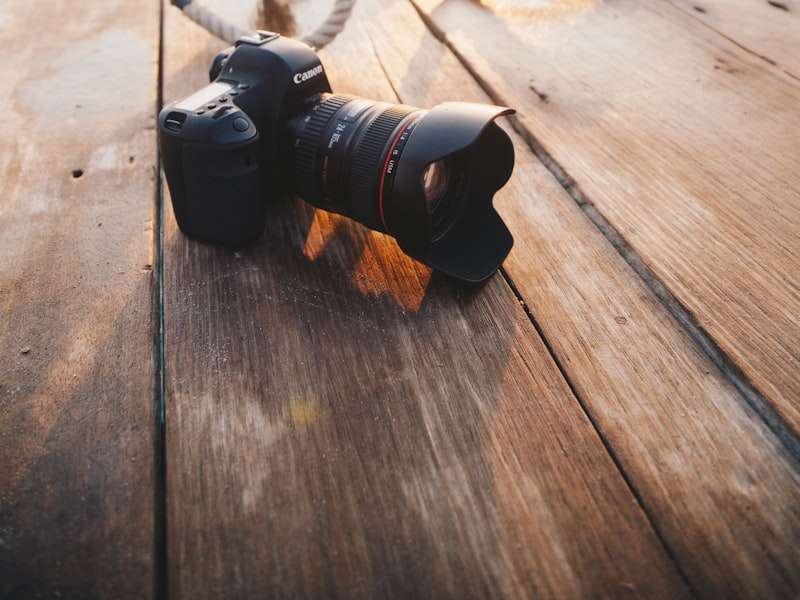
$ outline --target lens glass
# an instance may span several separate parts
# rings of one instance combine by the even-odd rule
[[[423,183],[430,211],[434,213],[436,209],[441,203],[448,186],[449,172],[445,160],[439,160],[428,165],[423,172]]]
[[[446,233],[454,221],[459,211],[460,203],[459,201],[463,180],[459,167],[460,162],[457,157],[451,156],[434,162],[428,165],[423,172],[423,184],[431,220],[432,232],[434,240],[439,238]]]

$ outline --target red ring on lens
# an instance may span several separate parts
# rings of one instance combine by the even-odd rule
[[[392,234],[388,226],[384,212],[384,192],[387,184],[386,180],[389,164],[404,134],[410,130],[418,121],[418,119],[412,119],[402,128],[395,138],[389,150],[384,164],[379,187],[379,210],[382,223],[387,233]],[[401,153],[398,150],[397,157],[398,161]],[[390,175],[394,176],[394,170]]]

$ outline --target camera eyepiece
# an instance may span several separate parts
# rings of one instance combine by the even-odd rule
[[[316,104],[287,121],[286,139],[293,165],[286,166],[294,175],[292,190],[314,206],[352,218],[371,228],[394,236],[405,252],[433,268],[465,281],[481,281],[493,274],[507,255],[513,243],[512,237],[492,205],[493,194],[510,178],[514,160],[513,147],[509,138],[494,122],[497,117],[512,112],[503,108],[464,103],[446,103],[428,111],[404,105],[393,105],[340,94],[324,94]]]

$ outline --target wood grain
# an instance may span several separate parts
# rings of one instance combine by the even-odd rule
[[[800,249],[800,159],[796,142],[800,137],[800,85],[797,80],[738,46],[671,4],[626,2],[579,5],[557,15],[504,16],[472,3],[423,1],[418,3],[498,100],[520,109],[519,124],[590,215],[724,367],[775,430],[785,434],[785,442],[797,452],[800,427],[800,388],[797,377],[800,354],[798,253]],[[504,40],[502,44],[477,44],[478,39]]]
[[[695,591],[706,597],[750,595],[768,597],[792,596],[800,586],[794,566],[800,562],[800,522],[795,508],[800,492],[799,466],[742,397],[695,344],[541,164],[524,150],[518,152],[514,178],[498,197],[498,208],[511,226],[516,242],[505,269],[557,356],[570,381]],[[408,6],[362,0],[359,7],[373,17],[358,33],[369,36],[375,52],[404,102],[425,105],[453,98],[488,101],[472,79],[459,72],[456,60],[423,33]],[[345,87],[357,79],[357,61],[344,68],[335,60],[330,67]],[[339,52],[338,43],[322,54]]]
[[[7,55],[0,80],[5,106],[0,118],[0,336],[0,594],[4,598],[64,597],[99,598],[133,598],[150,595],[155,585],[154,532],[154,387],[155,381],[152,238],[156,156],[153,130],[159,12],[158,3],[103,2],[80,14],[67,4],[33,0],[0,6],[0,41]]]
[[[795,0],[767,0],[763,1],[739,0],[720,2],[713,0],[703,1],[672,0],[675,4],[745,49],[781,67],[796,78],[800,78],[800,6]]]
[[[499,275],[479,289],[455,285],[403,256],[392,240],[337,217],[314,211],[297,199],[272,203],[264,239],[251,248],[221,249],[187,240],[170,220],[165,246],[165,299],[170,593],[177,596],[275,597],[567,597],[636,595],[682,597],[688,591],[646,518],[511,290]],[[396,99],[368,34],[369,14],[360,16],[325,57],[339,89],[379,99]],[[218,46],[177,14],[166,13],[165,99],[177,99],[204,84],[206,64]],[[444,54],[437,42],[423,33],[418,47]]]

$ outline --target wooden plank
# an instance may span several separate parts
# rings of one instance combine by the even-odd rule
[[[525,151],[519,151],[514,176],[497,203],[517,240],[505,268],[566,372],[572,384],[692,586],[702,596],[792,597],[800,587],[796,565],[800,563],[800,520],[795,509],[800,495],[800,474],[797,463],[733,387],[688,336],[549,173]],[[454,97],[487,101],[481,91],[454,75],[454,58],[442,50],[434,53],[406,6],[361,0],[359,7],[373,16],[367,32],[393,87],[407,103],[426,104]],[[341,76],[343,83],[355,80],[355,65]]]
[[[170,593],[178,596],[283,597],[574,597],[630,594],[680,598],[687,589],[514,295],[499,276],[480,289],[461,286],[434,275],[401,254],[391,240],[293,200],[271,206],[265,238],[253,248],[224,249],[188,241],[169,224],[165,248],[165,297]],[[371,14],[362,12],[324,57],[338,89],[381,99],[395,98],[367,34]],[[215,45],[172,10],[166,16],[165,99],[178,99],[201,86]],[[429,51],[444,51],[432,38],[425,38]]]
[[[724,367],[795,452],[800,452],[800,386],[797,378],[800,349],[798,274],[800,243],[800,155],[796,149],[800,133],[800,83],[712,31],[670,4],[625,2],[580,7],[557,18],[510,18],[473,4],[442,3],[427,0],[418,2],[499,100],[520,109],[519,123],[586,210],[623,251]],[[480,38],[505,40],[485,47],[475,42]]]
[[[744,48],[779,66],[795,77],[800,79],[800,5],[794,0],[733,0],[722,2],[715,0],[692,1],[686,0],[671,0],[677,5]]]
[[[159,12],[158,3],[103,2],[81,11],[70,4],[32,0],[0,5],[0,42],[7,53],[0,84],[6,104],[0,120],[0,346],[0,595],[4,598],[62,597],[135,598],[150,594],[155,587],[154,536],[154,328],[152,252],[155,154],[154,119]]]

